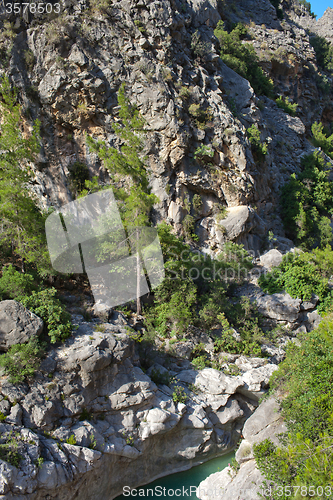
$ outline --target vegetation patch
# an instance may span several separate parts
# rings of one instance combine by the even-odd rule
[[[243,41],[248,35],[248,30],[243,24],[238,23],[233,30],[229,33],[225,30],[223,21],[219,21],[214,32],[219,41],[221,49],[220,55],[222,60],[231,68],[244,78],[250,82],[257,95],[265,95],[269,97],[273,97],[273,84],[270,80],[264,73],[262,69],[259,65],[259,60],[252,45]]]
[[[41,358],[44,352],[44,348],[39,344],[38,339],[32,338],[28,343],[22,344],[17,344],[10,347],[7,353],[0,355],[0,366],[4,368],[5,374],[9,376],[9,383],[16,384],[22,382],[27,378],[34,376],[35,372],[40,366]]]
[[[333,422],[332,418],[333,406],[333,317],[331,312],[311,334],[304,335],[299,346],[289,342],[285,359],[270,379],[271,391],[277,391],[284,395],[281,403],[282,409],[282,415],[286,421],[289,433],[281,439],[281,445],[277,446],[267,439],[253,447],[257,464],[267,481],[272,481],[276,496],[278,487],[290,486],[291,494],[280,498],[320,498],[322,490],[326,487],[333,487]],[[263,498],[272,498],[265,495]]]
[[[291,102],[288,96],[284,99],[281,96],[276,99],[276,104],[277,104],[279,108],[283,109],[284,111],[292,116],[295,116],[297,111],[298,105],[297,103],[291,103]]]
[[[330,164],[325,162],[323,155],[318,151],[303,157],[301,161],[302,168],[302,172],[296,176],[296,174],[292,174],[289,182],[282,187],[280,200],[281,204],[281,212],[287,236],[291,237],[302,249],[310,249],[316,247],[325,248],[331,241],[332,237],[332,233],[329,216],[333,213],[333,186],[328,177],[331,168]],[[319,134],[315,136],[319,139]]]

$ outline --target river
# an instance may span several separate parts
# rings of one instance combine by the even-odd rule
[[[130,489],[124,490],[124,494],[117,497],[115,500],[122,500],[140,498],[152,500],[171,499],[182,498],[180,499],[190,498],[193,500],[197,499],[195,492],[196,487],[198,487],[199,483],[205,479],[211,474],[224,469],[231,461],[234,457],[236,453],[232,452],[225,455],[221,456],[185,471],[169,475],[156,480],[144,486],[138,487],[130,492]]]

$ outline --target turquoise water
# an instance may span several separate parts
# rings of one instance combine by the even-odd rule
[[[152,500],[183,498],[197,499],[194,487],[198,486],[200,482],[207,478],[211,474],[223,470],[234,457],[236,453],[232,452],[229,454],[216,458],[183,472],[176,473],[156,480],[148,485],[137,487],[136,496],[134,491],[125,495],[118,496],[115,500],[123,500],[127,499],[140,498]],[[189,490],[192,485],[192,491]],[[168,496],[168,489],[170,492]]]

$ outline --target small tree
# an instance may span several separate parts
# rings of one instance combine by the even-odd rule
[[[137,314],[141,314],[140,286],[141,262],[140,250],[144,245],[144,238],[141,238],[140,227],[149,225],[149,214],[153,204],[157,202],[157,197],[150,193],[146,168],[144,161],[140,155],[142,151],[142,141],[138,134],[143,130],[144,122],[136,107],[131,105],[125,94],[125,84],[122,84],[118,93],[119,115],[122,124],[114,123],[113,128],[123,142],[120,150],[114,147],[108,147],[103,140],[95,142],[92,138],[88,137],[88,145],[103,161],[110,174],[115,195],[118,200],[122,221],[128,237],[128,243],[135,241],[137,261]],[[125,178],[128,182],[128,186],[124,188],[119,188],[119,182]]]
[[[24,260],[34,263],[40,268],[48,266],[46,247],[44,225],[44,216],[38,207],[30,188],[32,177],[31,163],[40,149],[39,142],[39,121],[35,121],[30,136],[24,137],[22,130],[21,108],[17,100],[17,90],[11,88],[8,78],[4,77],[0,86],[1,100],[0,104],[1,122],[0,149],[1,153],[0,160],[0,215],[2,223],[0,231],[0,244],[9,245],[16,254],[22,258],[22,268]]]

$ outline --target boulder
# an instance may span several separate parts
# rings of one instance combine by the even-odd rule
[[[300,311],[301,299],[294,299],[288,294],[276,293],[271,295],[267,294],[262,296],[257,299],[258,311],[266,317],[280,321],[296,322]]]
[[[235,206],[228,208],[228,214],[225,219],[221,220],[220,225],[223,226],[229,240],[234,240],[241,235],[248,232],[253,228],[253,224],[252,220],[251,213],[248,206]]]
[[[270,269],[279,265],[282,261],[283,256],[282,253],[275,249],[271,249],[273,250],[270,250],[260,257],[260,261],[261,265],[262,265],[268,269]]]
[[[0,351],[7,351],[12,345],[19,344],[26,342],[31,338],[40,335],[43,329],[43,320],[28,310],[21,304],[14,300],[7,300],[0,302]]]

